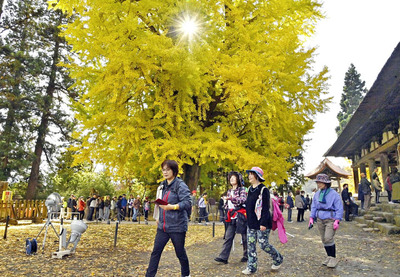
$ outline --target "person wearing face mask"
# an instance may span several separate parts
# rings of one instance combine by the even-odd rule
[[[323,245],[327,254],[327,257],[322,264],[328,267],[332,268],[336,267],[338,261],[336,258],[336,248],[334,238],[335,234],[339,227],[339,224],[343,216],[343,204],[340,195],[335,190],[331,189],[331,181],[328,175],[324,174],[318,174],[316,177],[316,182],[319,190],[315,194],[312,202],[311,213],[309,221],[309,229],[311,229],[316,221]]]
[[[232,188],[228,190],[225,198],[226,202],[226,207],[227,213],[225,239],[222,249],[221,253],[214,260],[220,263],[227,264],[235,236],[236,232],[237,233],[241,234],[242,238],[243,250],[243,256],[240,262],[247,262],[248,258],[247,255],[247,251],[246,218],[245,201],[246,203],[247,193],[245,187],[243,187],[244,182],[242,176],[239,172],[232,171],[228,173],[228,181],[232,187]]]

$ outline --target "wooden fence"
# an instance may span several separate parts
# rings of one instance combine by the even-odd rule
[[[4,201],[0,200],[0,220],[5,220],[9,215],[11,219],[22,220],[34,220],[35,218],[42,219],[47,218],[47,209],[45,205],[45,200],[26,200]]]
[[[9,215],[11,219],[20,220],[26,220],[43,219],[47,219],[47,209],[45,205],[45,200],[24,200],[4,201],[0,200],[0,221],[4,221]],[[218,205],[210,205],[208,209],[209,217],[211,221],[216,220],[214,221],[219,221],[218,214]],[[199,212],[195,209],[194,213]],[[194,216],[198,218],[198,214]]]

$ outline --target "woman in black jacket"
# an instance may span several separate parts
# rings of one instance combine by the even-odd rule
[[[270,208],[270,191],[261,183],[265,181],[263,177],[263,172],[261,168],[257,167],[253,167],[252,169],[246,171],[249,175],[249,180],[251,184],[248,191],[246,206],[247,219],[248,227],[247,231],[248,251],[248,257],[247,268],[241,272],[247,275],[254,274],[257,270],[257,258],[256,245],[257,239],[260,245],[260,248],[270,255],[274,262],[271,268],[273,270],[279,269],[283,261],[283,257],[273,246],[269,244],[269,236],[272,226],[272,218],[269,210]],[[256,209],[257,200],[258,200],[261,193],[262,199],[262,205]],[[258,216],[256,213],[257,210]]]

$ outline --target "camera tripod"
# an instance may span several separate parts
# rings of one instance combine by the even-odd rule
[[[52,214],[55,214],[55,212],[50,212],[49,214],[48,212],[48,217],[46,222],[45,224],[40,231],[36,237],[36,241],[40,235],[45,228],[45,233],[43,243],[42,249],[43,251],[45,247],[45,243],[48,231],[49,226],[51,226],[53,229],[57,237],[59,238],[59,235],[56,230],[50,219]]]

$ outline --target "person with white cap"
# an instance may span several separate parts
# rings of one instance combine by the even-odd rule
[[[247,275],[254,274],[257,270],[257,258],[256,245],[257,239],[260,245],[260,248],[270,255],[273,260],[272,270],[276,270],[280,268],[283,262],[283,257],[269,242],[269,236],[272,226],[272,217],[270,213],[270,193],[268,188],[264,186],[263,170],[258,167],[252,167],[252,169],[246,171],[251,185],[248,190],[248,194],[246,203],[247,225],[248,223],[247,233],[248,255],[247,268],[241,272]],[[261,201],[258,201],[260,194],[261,196]],[[257,204],[262,204],[259,206],[255,205]]]
[[[343,204],[340,195],[334,190],[330,188],[331,184],[331,181],[328,175],[324,174],[318,174],[316,177],[316,182],[319,190],[315,194],[312,202],[310,219],[309,220],[309,230],[313,227],[314,222],[316,221],[323,245],[328,256],[322,264],[332,268],[336,267],[338,262],[336,258],[336,250],[334,238],[335,233],[338,229],[343,216]]]

